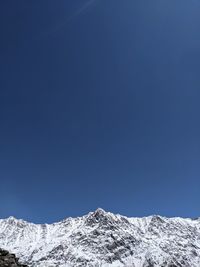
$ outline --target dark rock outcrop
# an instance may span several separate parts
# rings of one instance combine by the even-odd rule
[[[29,267],[26,265],[20,264],[18,260],[14,254],[12,254],[5,250],[1,249],[0,250],[0,267]]]

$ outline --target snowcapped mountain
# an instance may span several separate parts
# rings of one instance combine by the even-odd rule
[[[131,267],[200,267],[200,219],[169,218],[157,216],[151,216],[143,218],[128,218],[124,216],[112,214],[101,209],[99,209],[82,217],[74,218],[68,218],[60,222],[52,224],[34,224],[22,220],[18,220],[13,217],[0,220],[0,247],[14,253],[20,258],[21,262],[27,263],[30,267],[70,267],[74,266],[103,267],[120,267],[124,266]]]

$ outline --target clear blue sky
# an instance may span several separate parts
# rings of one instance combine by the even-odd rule
[[[130,216],[143,216],[153,214],[173,216],[195,217],[200,216],[200,29],[200,2],[196,0],[150,0],[96,0],[92,1],[82,0],[29,0],[2,0],[0,4],[0,192],[0,217],[3,218],[11,215],[36,222],[53,222],[68,216],[78,216],[100,207],[110,211]]]

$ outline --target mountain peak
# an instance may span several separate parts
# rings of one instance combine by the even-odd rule
[[[11,216],[7,218],[6,221],[8,221],[10,223],[15,223],[19,221],[18,219],[13,216]]]
[[[86,220],[87,224],[92,225],[96,223],[103,222],[103,221],[107,221],[109,216],[109,213],[102,209],[103,208],[99,208],[93,212],[91,212],[87,215],[87,219]]]
[[[92,213],[98,216],[105,215],[108,213],[103,209],[101,208],[98,208]]]
[[[13,216],[9,216],[7,219],[7,220],[12,221],[18,220]]]

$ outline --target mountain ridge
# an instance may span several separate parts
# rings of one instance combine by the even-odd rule
[[[200,219],[185,218],[177,217],[170,218],[158,215],[154,215],[140,218],[136,217],[128,217],[107,212],[100,208],[95,211],[87,214],[81,217],[72,217],[66,218],[61,221],[50,224],[34,224],[12,216],[6,219],[0,219],[0,247],[11,251],[17,255],[21,261],[32,267],[49,267],[58,266],[67,267],[86,266],[95,267],[100,266],[119,267],[123,266],[144,267],[200,267]]]
[[[154,214],[142,216],[136,216],[130,217],[127,215],[122,215],[119,213],[114,213],[106,210],[102,208],[97,208],[96,210],[85,213],[83,215],[77,216],[72,216],[66,217],[57,221],[51,222],[46,222],[48,223],[42,222],[33,222],[27,219],[17,218],[19,217],[13,216],[11,214],[11,216],[3,218],[0,218],[0,220],[14,220],[21,221],[34,224],[37,225],[41,225],[45,224],[50,225],[60,222],[61,222],[68,219],[72,219],[81,218],[90,214],[97,213],[95,212],[102,211],[108,214],[113,214],[125,217],[130,219],[133,218],[139,218],[141,219],[146,218],[159,217],[169,219],[181,219],[185,220],[186,219],[194,221],[196,220],[200,220],[200,216],[198,217],[192,217],[174,216],[167,216],[158,214]]]

